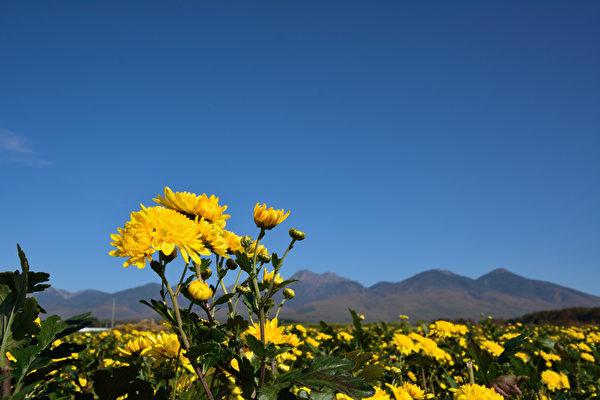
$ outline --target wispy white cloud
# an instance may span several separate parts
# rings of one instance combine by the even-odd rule
[[[52,165],[52,162],[39,157],[34,150],[34,142],[23,135],[20,135],[8,130],[0,130],[0,163],[9,164],[20,164],[30,166],[42,167]]]

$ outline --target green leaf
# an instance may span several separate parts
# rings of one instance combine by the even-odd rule
[[[267,354],[264,343],[251,334],[247,334],[245,337],[248,346],[252,352],[256,354],[259,358],[263,358]]]
[[[361,350],[359,350],[347,353],[344,354],[344,357],[350,360],[354,361],[355,365],[353,369],[351,370],[354,372],[361,368],[362,366],[372,358],[373,353],[360,351]]]
[[[522,344],[527,342],[527,335],[528,334],[524,333],[508,340],[504,344],[504,351],[500,354],[498,358],[498,362],[502,364],[509,361],[511,356],[515,354],[518,351]]]
[[[243,332],[248,328],[249,322],[240,315],[236,315],[236,316],[232,318],[228,318],[227,322],[221,327],[223,327],[232,332],[235,337],[240,337]]]
[[[226,303],[228,301],[236,295],[235,293],[229,293],[220,297],[213,302],[211,306],[213,308],[218,305]]]
[[[252,272],[252,264],[246,253],[243,253],[238,251],[237,253],[236,251],[236,262],[240,267],[242,270],[249,274]]]
[[[151,384],[141,379],[137,378],[138,370],[137,366],[127,366],[109,370],[100,370],[95,372],[93,376],[93,387],[100,400],[114,400],[121,396],[127,395],[128,399],[154,399],[154,391]]]
[[[339,357],[318,357],[311,361],[310,367],[300,370],[295,370],[278,377],[276,384],[287,382],[291,382],[294,384],[307,387],[318,392],[340,392],[354,398],[363,398],[373,396],[374,390],[371,385],[367,383],[360,377],[354,377],[348,372],[355,366],[354,361]]]
[[[371,364],[373,365],[368,365],[364,367],[362,372],[358,375],[363,379],[368,382],[374,382],[379,380],[385,375],[386,371],[384,367],[378,364]]]

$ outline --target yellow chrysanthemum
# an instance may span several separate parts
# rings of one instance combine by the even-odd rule
[[[241,244],[241,237],[232,232],[223,229],[220,233],[222,238],[227,244],[227,252],[230,254],[234,254],[238,251],[243,252],[243,247]]]
[[[362,400],[390,400],[390,398],[388,394],[382,389],[380,387],[374,386],[375,392],[376,393],[372,396],[367,398],[363,398]]]
[[[118,352],[122,355],[126,356],[139,355],[142,351],[150,346],[150,342],[144,337],[138,337],[127,342],[124,346],[124,348],[117,348]]]
[[[201,301],[205,301],[209,299],[213,294],[212,290],[207,283],[199,279],[196,279],[189,284],[188,289],[189,293],[197,300]]]
[[[222,234],[222,230],[219,226],[208,221],[203,218],[199,220],[197,218],[196,222],[202,235],[202,240],[205,246],[209,249],[216,254],[220,256],[229,258],[228,253],[228,242],[223,238]]]
[[[224,228],[226,224],[226,219],[231,217],[222,213],[228,208],[218,204],[219,198],[212,195],[208,198],[206,194],[199,196],[193,193],[185,192],[178,192],[174,193],[169,187],[165,187],[164,192],[165,196],[157,195],[158,199],[153,199],[156,203],[160,204],[168,208],[185,214],[192,219],[196,217],[203,218]]]
[[[156,251],[161,251],[166,255],[171,255],[177,246],[186,263],[192,258],[195,262],[200,263],[199,254],[210,255],[210,251],[205,248],[202,239],[202,235],[198,224],[176,211],[160,207],[151,207],[147,208],[142,205],[142,210],[131,213],[131,220],[126,223],[123,229],[118,228],[119,234],[110,235],[114,242],[110,243],[118,250],[111,251],[110,256],[129,257],[123,266],[135,265],[139,268],[144,268],[146,261],[152,261],[152,254]]]
[[[267,249],[264,245],[260,244],[258,245],[257,254],[259,255],[263,255],[270,258],[270,254],[269,254]],[[247,255],[251,260],[254,256],[254,251],[256,247],[256,241],[254,241],[250,247],[247,253]]]
[[[585,352],[581,352],[580,355],[582,359],[591,362],[595,362],[595,359],[593,355]]]
[[[281,284],[283,282],[283,278],[281,277],[279,273],[274,277],[275,270],[268,272],[266,266],[265,267],[263,271],[263,282],[270,282],[274,279],[274,283],[277,285]]]
[[[450,338],[448,337],[456,336],[465,335],[468,330],[467,326],[460,324],[455,324],[447,321],[439,320],[430,325],[430,329],[432,330],[432,334],[437,337]]]
[[[567,376],[563,372],[558,373],[551,370],[543,371],[541,375],[542,381],[548,388],[548,389],[552,391],[564,389],[569,389],[570,387],[569,381]]]
[[[504,350],[504,348],[496,342],[488,340],[484,340],[480,345],[481,348],[489,352],[495,356],[499,356]]]
[[[150,334],[146,336],[149,346],[142,350],[140,354],[144,356],[152,356],[156,361],[161,361],[166,358],[174,359],[179,355],[180,343],[176,334],[162,333],[158,334]]]
[[[387,386],[392,390],[394,397],[395,400],[412,400],[412,396],[411,398],[409,391],[408,393],[403,387],[400,387],[386,383],[386,387]]]
[[[284,213],[284,209],[276,210],[272,208],[274,207],[267,208],[266,204],[256,203],[254,210],[254,221],[257,227],[262,229],[269,230],[273,228],[285,220],[288,216],[290,212]]]
[[[287,336],[285,332],[285,328],[277,326],[278,320],[275,318],[270,321],[266,321],[264,328],[265,338],[265,342],[269,342],[273,343],[277,345],[283,344],[287,342]],[[254,324],[245,331],[244,335],[251,334],[255,337],[260,340],[261,338],[260,327],[258,324]]]
[[[408,355],[415,351],[415,344],[411,338],[406,335],[397,333],[393,337],[393,343],[400,353],[404,355]]]
[[[493,389],[481,385],[473,384],[467,384],[461,386],[454,394],[454,400],[504,400],[504,397]]]
[[[149,225],[141,225],[128,221],[123,228],[117,228],[119,234],[111,234],[111,245],[117,248],[109,253],[111,256],[128,258],[124,263],[124,268],[130,265],[134,265],[141,269],[145,267],[146,261],[152,261],[152,254],[156,251],[152,246],[152,227]]]
[[[402,386],[403,389],[409,393],[412,399],[417,400],[421,400],[423,399],[425,394],[424,390],[415,384],[409,383],[410,382],[405,382]]]

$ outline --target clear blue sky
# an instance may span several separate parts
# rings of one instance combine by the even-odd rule
[[[600,296],[600,1],[384,2],[380,1],[180,2],[0,2],[0,264],[4,269],[17,267],[16,242],[22,245],[35,269],[50,272],[53,286],[73,291],[90,288],[111,292],[157,280],[150,269],[122,268],[122,260],[108,256],[110,237],[142,203],[149,206],[164,187],[220,196],[232,216],[228,227],[237,233],[256,235],[251,214],[256,201],[292,211],[290,217],[266,238],[269,250],[284,250],[290,226],[307,231],[307,237],[288,257],[283,276],[305,268],[318,272],[331,271],[369,285],[381,280],[399,281],[427,269],[440,268],[475,278],[499,266],[530,278],[548,280]]]

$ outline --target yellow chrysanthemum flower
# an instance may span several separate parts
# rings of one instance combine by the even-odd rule
[[[395,400],[412,400],[410,393],[406,391],[403,387],[400,387],[386,383],[386,387],[387,386],[392,390],[394,397]]]
[[[504,348],[496,342],[488,340],[484,340],[480,345],[481,348],[489,352],[495,356],[499,356],[504,350]]]
[[[209,299],[213,294],[212,290],[207,283],[199,279],[196,279],[189,284],[188,289],[189,293],[197,300],[201,301],[205,301]]]
[[[551,370],[547,370],[542,372],[541,377],[542,377],[542,381],[548,388],[548,389],[552,391],[564,389],[569,389],[570,387],[569,381],[567,376],[563,372],[558,373]]]
[[[146,261],[152,261],[152,254],[156,251],[152,246],[152,227],[148,225],[141,225],[128,221],[123,228],[117,228],[119,234],[111,234],[111,245],[117,248],[109,253],[111,256],[128,258],[124,263],[124,268],[130,265],[134,265],[141,269],[145,267]]]
[[[206,194],[199,196],[193,193],[185,192],[178,192],[174,193],[169,187],[165,187],[164,192],[165,196],[157,195],[158,199],[153,199],[156,203],[160,204],[168,208],[185,214],[192,219],[196,217],[203,218],[224,228],[226,224],[226,219],[231,217],[222,213],[228,208],[218,204],[219,198],[212,195],[208,198]]]
[[[593,355],[585,352],[581,352],[580,355],[582,359],[591,362],[595,362],[595,359]]]
[[[270,257],[270,253],[269,255],[267,248],[263,245],[259,243],[257,251],[257,255],[263,255],[267,257]],[[250,247],[247,253],[247,255],[251,260],[254,256],[254,252],[256,247],[256,241],[254,241]]]
[[[467,384],[461,386],[454,394],[454,400],[504,400],[504,397],[493,389],[481,385],[473,384]]]
[[[393,341],[392,342],[400,353],[404,355],[408,355],[415,351],[415,344],[411,338],[403,334],[395,333],[393,337]]]
[[[229,258],[228,253],[227,255],[229,246],[227,241],[224,238],[222,234],[222,230],[219,226],[208,221],[203,218],[199,220],[197,218],[196,222],[202,235],[202,240],[205,246],[209,249],[216,254],[220,256]]]
[[[375,393],[372,397],[364,398],[361,400],[390,400],[390,398],[388,394],[381,388],[374,385]]]
[[[265,267],[263,271],[263,282],[271,282],[274,278],[274,282],[277,286],[283,282],[283,278],[281,277],[279,273],[274,277],[275,270],[268,272],[266,266]]]
[[[412,399],[417,400],[421,400],[423,399],[425,394],[424,390],[415,384],[409,383],[410,382],[405,382],[402,386],[403,389],[409,393]]]
[[[131,213],[131,220],[126,223],[123,229],[118,229],[119,234],[110,235],[114,242],[110,243],[118,250],[111,251],[110,256],[129,257],[123,266],[135,265],[139,268],[144,268],[147,261],[152,261],[152,254],[156,251],[161,251],[166,255],[171,255],[177,246],[186,263],[192,258],[195,262],[200,263],[199,254],[210,255],[203,243],[199,225],[176,211],[157,206],[147,208],[142,205],[142,210]]]
[[[241,244],[241,237],[232,232],[223,229],[220,233],[222,238],[227,244],[228,247],[226,251],[230,254],[234,254],[238,251],[243,252],[243,247]]]
[[[269,230],[273,228],[285,220],[289,216],[290,210],[285,214],[283,209],[277,210],[273,209],[273,207],[267,208],[266,204],[260,205],[260,203],[256,203],[254,210],[254,221],[257,227],[262,229]]]
[[[117,348],[118,352],[122,355],[126,356],[139,355],[142,351],[150,346],[150,342],[144,337],[138,337],[127,342],[124,346],[124,348]]]
[[[277,345],[283,344],[287,342],[287,336],[285,332],[285,328],[277,326],[279,321],[275,318],[270,321],[266,321],[264,328],[265,338],[265,342],[270,342]],[[255,337],[260,340],[261,338],[260,328],[259,324],[254,324],[245,331],[244,336],[251,334]]]

